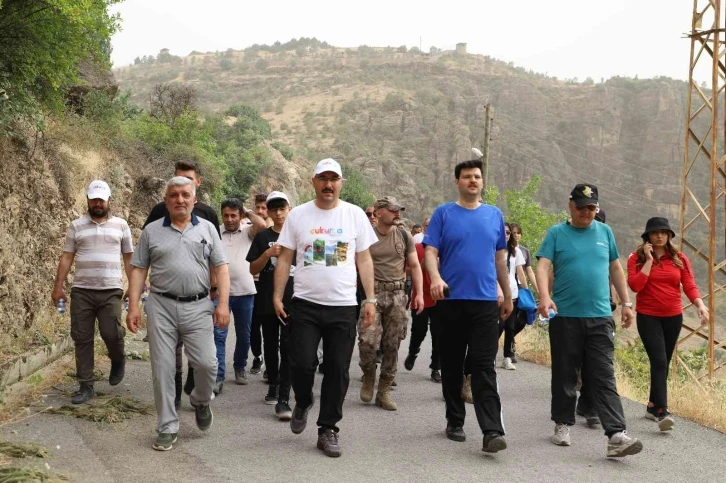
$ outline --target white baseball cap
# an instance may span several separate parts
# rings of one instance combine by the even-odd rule
[[[333,172],[342,178],[342,172],[340,164],[332,158],[328,158],[320,161],[317,165],[314,172],[314,177],[324,172]]]
[[[111,196],[111,191],[109,185],[104,181],[100,180],[96,180],[91,182],[87,190],[87,195],[88,199],[101,199],[107,201]]]
[[[278,191],[273,191],[268,194],[268,195],[266,199],[266,204],[268,204],[273,200],[277,199],[281,199],[285,200],[288,204],[289,205],[290,203],[288,198],[286,194],[282,192]]]

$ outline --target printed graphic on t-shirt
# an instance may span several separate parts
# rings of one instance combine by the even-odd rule
[[[347,255],[348,249],[348,243],[340,241],[320,239],[315,239],[311,245],[306,245],[304,253],[304,266],[318,265],[331,266],[336,266],[344,264],[348,261]]]
[[[276,266],[278,257],[270,257],[270,261],[273,271]],[[296,266],[293,264],[290,267],[290,269],[289,276],[293,278],[294,274]],[[267,243],[270,248],[276,245],[278,243],[275,241],[271,241]],[[293,262],[294,263],[294,259]]]

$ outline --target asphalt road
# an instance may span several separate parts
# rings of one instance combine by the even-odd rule
[[[472,406],[467,405],[466,443],[451,442],[444,437],[444,405],[440,387],[428,379],[429,338],[412,373],[402,368],[409,340],[404,341],[399,362],[398,388],[392,393],[400,409],[393,413],[359,401],[360,375],[356,352],[351,370],[351,383],[340,426],[343,455],[338,459],[328,458],[315,448],[317,407],[311,412],[309,428],[301,435],[292,434],[287,423],[276,421],[273,407],[263,403],[267,387],[257,375],[247,387],[227,383],[221,396],[213,402],[214,426],[204,434],[195,427],[194,414],[185,396],[182,407],[179,441],[169,453],[150,449],[154,438],[155,416],[140,416],[116,425],[101,425],[64,416],[41,414],[0,430],[0,439],[14,441],[35,441],[49,448],[51,457],[34,464],[48,464],[53,471],[80,482],[235,482],[330,481],[393,482],[570,482],[608,481],[619,482],[657,482],[726,481],[726,435],[680,419],[671,433],[660,433],[654,423],[643,418],[643,405],[624,400],[630,433],[642,439],[645,450],[636,456],[619,459],[606,459],[606,439],[600,430],[588,429],[581,419],[572,430],[573,447],[562,448],[548,442],[554,426],[549,419],[549,369],[521,361],[516,371],[498,370],[509,449],[493,456],[481,452],[482,440]],[[106,383],[97,383],[97,389],[111,394],[124,394],[152,403],[153,399],[149,362],[129,361],[124,383],[112,388]],[[68,401],[63,395],[51,395],[45,403],[58,406]],[[316,393],[321,384],[316,377]]]

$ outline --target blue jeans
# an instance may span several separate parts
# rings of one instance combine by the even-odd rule
[[[237,372],[243,370],[247,364],[247,357],[250,347],[250,333],[252,314],[254,303],[254,295],[246,295],[244,296],[230,296],[229,305],[234,321],[236,341],[233,361],[234,368]],[[226,366],[226,341],[228,333],[228,328],[220,329],[215,326],[214,331],[214,337],[218,362],[217,381],[223,381],[225,378]]]

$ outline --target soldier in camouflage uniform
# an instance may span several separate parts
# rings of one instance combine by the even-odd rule
[[[391,400],[390,391],[396,372],[400,342],[405,338],[408,322],[405,266],[408,261],[417,297],[411,301],[411,309],[420,312],[424,306],[422,291],[423,279],[420,265],[411,234],[400,228],[400,212],[406,209],[399,205],[394,198],[386,197],[374,203],[377,224],[374,229],[379,241],[369,248],[374,264],[375,275],[376,315],[374,323],[364,329],[360,319],[358,323],[360,364],[364,374],[360,395],[362,401],[368,402],[372,401],[376,375],[376,349],[380,346],[383,353],[376,405],[388,410],[396,410],[398,406]]]

